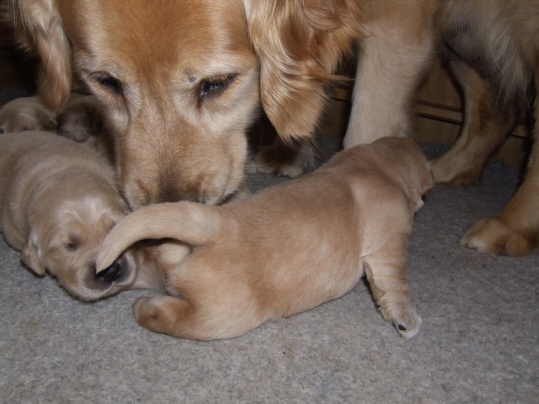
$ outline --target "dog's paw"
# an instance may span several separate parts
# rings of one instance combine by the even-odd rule
[[[156,332],[166,332],[164,326],[167,321],[163,304],[162,299],[167,296],[157,297],[153,298],[145,297],[141,297],[137,299],[133,307],[133,315],[138,324],[143,327]]]
[[[476,164],[470,164],[467,166],[463,166],[462,162],[458,161],[454,161],[447,153],[430,161],[432,173],[436,184],[444,184],[456,186],[468,186],[478,181],[481,175],[482,169],[482,165]]]
[[[194,311],[190,305],[184,300],[167,295],[164,295],[152,298],[146,297],[141,297],[136,300],[133,309],[133,315],[138,324],[143,327],[155,332],[168,334],[177,337],[188,337],[196,334],[191,334],[185,329],[194,328],[192,319]]]
[[[512,228],[509,224],[498,218],[483,218],[473,224],[466,232],[460,240],[461,245],[488,254],[506,255],[515,257],[525,255],[533,248],[535,243],[533,234],[526,236],[526,232]]]
[[[304,173],[304,162],[301,156],[297,156],[289,152],[283,152],[282,148],[278,146],[266,146],[261,148],[261,149],[254,159],[256,171],[261,173],[277,175],[292,178],[296,178],[300,176]]]
[[[400,335],[405,339],[409,339],[417,335],[421,327],[422,323],[421,317],[417,314],[413,308],[400,307],[392,310],[391,311],[388,317],[389,321],[394,325]]]

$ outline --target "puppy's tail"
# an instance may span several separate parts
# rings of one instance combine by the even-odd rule
[[[211,241],[221,228],[221,216],[216,206],[203,205],[191,202],[181,202],[179,203],[165,203],[147,206],[139,209],[125,217],[112,229],[103,242],[96,260],[96,272],[98,273],[111,265],[114,260],[126,249],[137,241],[148,239],[155,239],[172,238],[193,246],[198,246],[206,244]]]

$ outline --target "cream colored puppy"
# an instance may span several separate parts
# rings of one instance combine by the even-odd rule
[[[57,114],[57,133],[60,135],[81,143],[87,141],[92,135],[93,139],[93,144],[101,129],[101,122],[99,108],[95,97],[91,95],[84,95],[73,93],[72,92],[66,104]]]
[[[58,282],[71,294],[83,300],[96,300],[132,286],[136,275],[133,254],[129,253],[113,262],[107,269],[96,276],[95,271],[95,258],[102,241],[115,223],[126,215],[127,207],[117,191],[115,173],[112,167],[99,155],[87,147],[51,133],[30,131],[0,135],[0,228],[8,244],[21,252],[22,261],[38,275],[44,275],[46,271],[57,278]]]
[[[158,204],[138,209],[117,224],[106,238],[97,258],[97,273],[107,267],[132,244],[143,239],[173,239],[192,247],[189,253],[182,244],[164,243],[161,247],[165,264],[156,256],[156,264],[164,275],[164,284],[169,295],[150,298],[139,298],[134,307],[134,316],[140,325],[154,331],[186,338],[206,340],[239,336],[268,320],[292,315],[339,297],[350,291],[365,272],[384,318],[392,322],[404,338],[411,338],[420,330],[421,320],[412,307],[406,272],[407,243],[411,233],[414,212],[423,205],[422,195],[434,186],[429,165],[418,146],[411,140],[404,138],[385,138],[365,146],[357,146],[341,152],[322,168],[299,179],[266,189],[246,199],[218,207],[188,202]]]
[[[0,108],[0,134],[36,130],[49,131],[56,132],[57,123],[55,113],[45,107],[39,97],[22,97],[10,101]]]

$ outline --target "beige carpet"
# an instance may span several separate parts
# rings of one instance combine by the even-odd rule
[[[517,185],[517,172],[496,164],[489,167],[481,184],[467,189],[438,186],[417,216],[410,246],[409,274],[415,307],[423,319],[423,327],[418,336],[405,342],[376,310],[366,286],[362,281],[346,296],[302,314],[267,324],[239,338],[212,342],[194,342],[152,333],[138,326],[130,313],[135,297],[147,294],[143,291],[126,292],[102,302],[85,304],[71,298],[49,278],[39,279],[21,266],[17,253],[0,241],[0,403],[11,403],[377,403],[539,403],[539,254],[516,259],[483,255],[460,247],[457,240],[469,224],[480,217],[494,213],[507,201]],[[263,175],[250,175],[250,186],[254,191],[283,180]]]

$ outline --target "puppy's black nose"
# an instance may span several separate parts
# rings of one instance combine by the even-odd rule
[[[116,280],[120,277],[122,270],[121,258],[119,258],[109,267],[102,271],[98,274],[97,275],[98,278],[108,282],[112,282]]]

